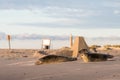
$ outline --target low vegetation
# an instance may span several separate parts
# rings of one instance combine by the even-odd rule
[[[112,48],[110,47],[116,48],[120,48],[120,45],[104,45],[105,48]]]

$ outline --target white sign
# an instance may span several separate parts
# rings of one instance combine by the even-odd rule
[[[49,39],[43,39],[43,45],[48,46],[50,46],[51,40]]]

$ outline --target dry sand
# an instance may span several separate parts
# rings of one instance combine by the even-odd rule
[[[120,49],[104,50],[99,50],[99,52],[102,52],[111,54],[115,56],[113,59],[103,62],[93,62],[85,63],[81,60],[70,62],[66,62],[54,64],[47,64],[36,66],[38,65],[34,65],[34,62],[38,59],[37,57],[33,57],[34,53],[39,50],[24,50],[26,49],[19,50],[21,49],[15,50],[11,50],[11,51],[4,49],[0,49],[0,80],[120,80]],[[48,52],[56,54],[55,53],[53,49],[52,51],[48,51]],[[57,51],[56,49],[55,51]]]

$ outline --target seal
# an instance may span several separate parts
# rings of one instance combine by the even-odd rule
[[[41,58],[37,61],[34,63],[37,65],[45,64],[56,63],[65,62],[72,61],[76,61],[78,59],[76,58],[67,57],[63,56],[53,55],[48,55],[46,56]]]
[[[105,61],[109,58],[113,58],[114,56],[108,54],[94,53],[89,52],[87,49],[81,49],[79,52],[79,57],[80,55],[81,59],[83,59],[84,62],[90,62],[101,61]]]

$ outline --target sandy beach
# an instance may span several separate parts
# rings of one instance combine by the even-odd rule
[[[120,80],[120,22],[120,0],[0,0],[0,80]]]
[[[70,62],[65,62],[52,64],[36,65],[34,64],[35,62],[38,58],[33,57],[34,53],[37,50],[25,49],[17,49],[9,51],[10,50],[5,49],[1,49],[0,52],[0,80],[119,80],[120,78],[120,49],[113,49],[109,51],[110,50],[98,50],[100,51],[106,53],[104,52],[114,55],[114,58],[111,59],[107,61],[101,62],[93,62],[85,63],[81,60],[74,61]]]

